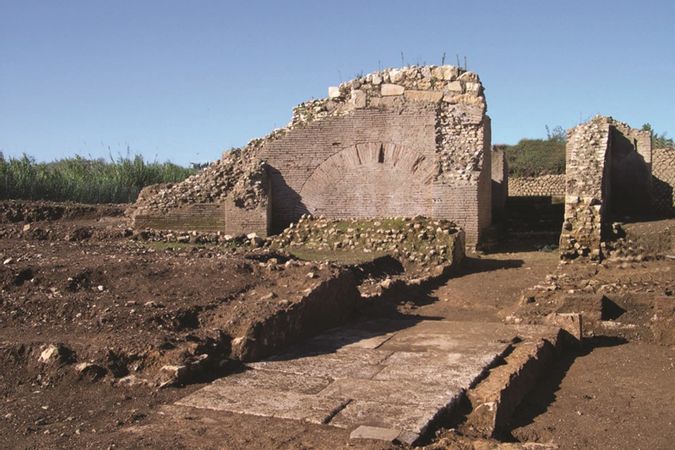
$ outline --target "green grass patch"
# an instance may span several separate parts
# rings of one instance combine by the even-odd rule
[[[321,250],[305,247],[296,247],[298,248],[288,249],[289,253],[300,260],[309,261],[330,261],[335,263],[348,265],[353,264],[358,264],[370,261],[387,254],[386,252],[371,252],[367,253],[357,249],[353,250]]]

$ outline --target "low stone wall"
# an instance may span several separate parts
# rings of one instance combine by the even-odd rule
[[[536,177],[509,177],[508,182],[508,195],[513,197],[528,196],[565,196],[565,174],[558,175],[544,175]]]
[[[132,216],[133,228],[142,229],[174,230],[181,231],[186,230],[204,232],[213,232],[220,231],[226,234],[235,235],[240,234],[242,230],[255,233],[259,236],[266,236],[268,232],[268,203],[260,204],[253,208],[247,209],[239,207],[232,201],[225,200],[218,203],[191,204],[171,209],[163,213],[156,211],[140,210]]]
[[[675,212],[675,197],[674,193],[675,187],[675,148],[661,148],[659,149],[654,149],[652,155],[652,182],[653,208],[658,215],[667,216],[672,216]]]
[[[275,314],[261,319],[251,324],[241,338],[232,342],[232,357],[244,361],[258,360],[275,353],[301,339],[316,334],[321,331],[340,325],[354,312],[359,297],[354,274],[349,269],[343,269],[335,276],[304,292],[301,300],[293,303],[286,309],[281,309]]]

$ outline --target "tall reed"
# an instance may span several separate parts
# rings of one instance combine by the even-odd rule
[[[88,203],[119,203],[134,202],[142,188],[151,184],[181,181],[195,172],[193,169],[185,168],[169,162],[146,162],[141,155],[102,159],[89,159],[79,156],[48,162],[36,162],[35,159],[25,154],[19,158],[6,158],[0,151],[0,199],[15,199],[65,201]]]

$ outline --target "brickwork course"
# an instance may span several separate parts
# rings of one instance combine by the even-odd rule
[[[295,108],[289,125],[262,138],[252,140],[245,148],[224,154],[222,159],[182,183],[155,189],[154,194],[142,196],[133,214],[135,227],[182,229],[219,230],[229,233],[277,233],[306,213],[332,219],[424,216],[436,219],[452,220],[465,229],[468,243],[477,243],[481,232],[491,223],[491,147],[490,124],[482,85],[477,74],[452,66],[413,66],[372,73],[328,89],[328,97],[303,103]]]

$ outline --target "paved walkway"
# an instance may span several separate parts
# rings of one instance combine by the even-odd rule
[[[309,340],[285,354],[260,362],[249,364],[246,371],[220,379],[179,401],[177,405],[253,415],[300,420],[355,430],[353,435],[389,439],[395,438],[411,443],[426,431],[435,418],[455,405],[462,395],[500,355],[507,351],[515,338],[531,339],[540,331],[537,327],[514,327],[501,324],[420,320],[376,320],[333,330]]]

